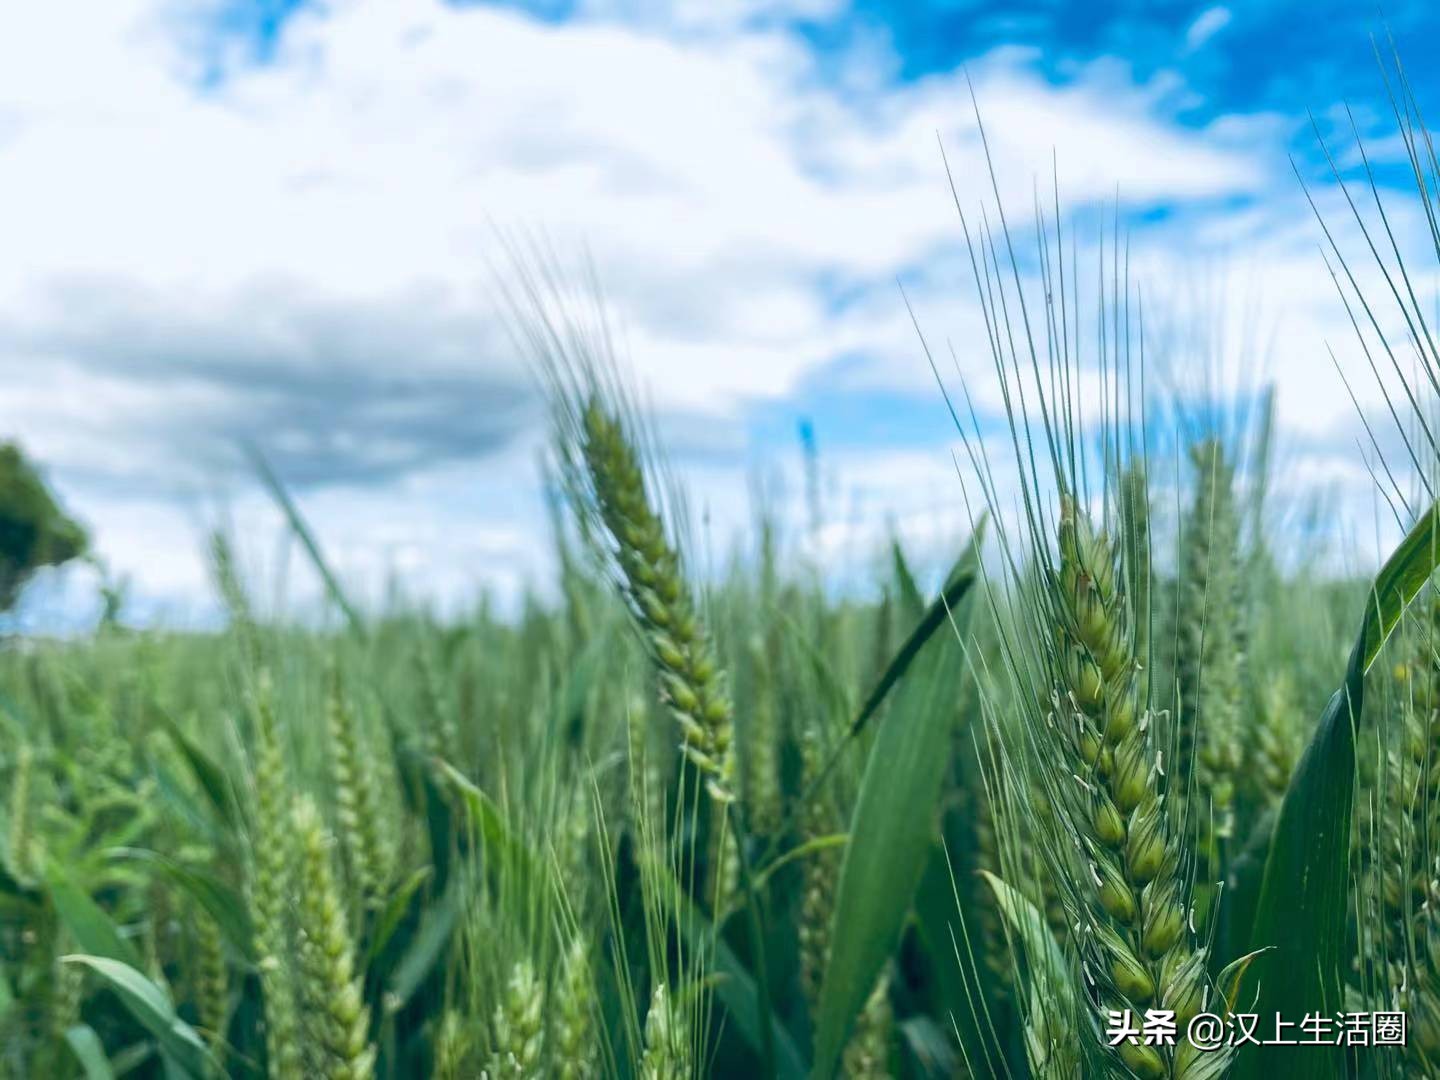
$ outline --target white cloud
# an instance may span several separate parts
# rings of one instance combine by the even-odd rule
[[[1233,15],[1229,8],[1222,6],[1207,8],[1191,23],[1186,32],[1185,41],[1187,49],[1194,51],[1202,46],[1231,23]]]
[[[967,212],[990,191],[964,72],[898,85],[873,77],[889,58],[858,51],[832,81],[764,5],[595,3],[579,19],[551,26],[503,9],[358,0],[308,7],[288,22],[271,63],[256,64],[230,49],[215,85],[197,86],[195,44],[209,9],[119,0],[100,6],[60,0],[27,8],[0,39],[0,356],[7,388],[0,421],[52,465],[112,559],[147,588],[178,593],[197,586],[189,523],[157,511],[149,532],[124,523],[127,500],[158,508],[156,486],[201,488],[222,456],[209,441],[249,436],[329,464],[311,480],[345,483],[310,499],[356,573],[380,574],[386,550],[430,580],[454,584],[459,573],[515,584],[535,566],[518,534],[538,521],[528,449],[536,434],[525,374],[497,331],[494,271],[508,264],[496,230],[548,236],[557,250],[592,252],[630,357],[659,404],[736,427],[753,401],[784,396],[843,354],[863,358],[852,385],[926,387],[930,382],[893,279],[919,275],[913,296],[928,333],[975,343],[979,325],[935,137],[941,135]],[[1012,225],[1024,229],[1032,185],[1058,159],[1067,207],[1122,194],[1136,204],[1264,195],[1285,166],[1259,153],[1265,118],[1180,128],[1157,114],[1175,79],[1139,85],[1116,63],[1094,63],[1058,87],[1032,74],[1027,53],[1004,49],[970,65]],[[444,494],[467,510],[404,495],[405,477],[452,469]],[[380,536],[371,527],[398,498],[406,508],[406,535]],[[514,491],[503,512],[462,497],[497,483]],[[445,538],[463,533],[495,540],[483,560]],[[1196,43],[1225,24],[1218,7],[1190,28]],[[384,484],[333,465],[350,449]],[[466,416],[494,437],[466,442]],[[428,422],[440,398],[453,408],[442,425]],[[837,286],[852,298],[837,311],[826,290]],[[1315,276],[1284,264],[1298,286]]]

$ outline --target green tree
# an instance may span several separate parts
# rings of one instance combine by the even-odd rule
[[[57,566],[85,554],[88,542],[84,528],[65,514],[58,505],[40,474],[15,443],[2,443],[0,447],[0,612],[11,608],[24,584],[37,569],[44,566]]]

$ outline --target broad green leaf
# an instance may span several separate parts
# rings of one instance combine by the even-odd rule
[[[76,1024],[66,1030],[65,1039],[85,1073],[87,1080],[114,1080],[115,1074],[107,1057],[102,1042],[94,1029],[87,1024]]]
[[[1332,1014],[1343,1008],[1350,841],[1355,756],[1354,731],[1363,706],[1364,676],[1406,608],[1437,567],[1437,506],[1432,505],[1388,560],[1375,579],[1344,680],[1327,705],[1311,741],[1293,775],[1280,812],[1266,866],[1250,946],[1269,949],[1252,962],[1243,985],[1259,987],[1256,1004],[1245,1011],[1299,1019],[1309,1012]],[[1326,1080],[1344,1075],[1343,1052],[1328,1052],[1315,1047],[1246,1047],[1239,1057],[1234,1075],[1241,1080]]]
[[[229,836],[216,821],[188,791],[178,776],[159,762],[152,762],[152,769],[156,784],[156,793],[167,810],[194,832],[217,845],[223,845]]]
[[[898,539],[892,539],[891,549],[893,573],[899,597],[901,615],[911,621],[918,621],[923,617],[925,609],[924,597],[915,579]]]
[[[112,853],[116,856],[143,862],[149,865],[193,900],[214,920],[235,952],[250,962],[254,962],[254,936],[247,906],[236,890],[215,876],[203,870],[187,866],[159,852],[137,848],[119,848]]]
[[[928,1016],[920,1015],[909,1018],[899,1024],[900,1035],[907,1044],[926,1077],[954,1077],[959,1070],[960,1059],[954,1047],[953,1038],[947,1029]]]
[[[816,690],[823,701],[823,707],[838,717],[848,716],[853,704],[845,685],[835,672],[828,657],[811,640],[807,630],[800,625],[791,613],[776,607],[774,614],[776,623],[784,635],[785,642],[793,647],[805,661],[814,678]],[[821,710],[822,702],[816,701],[815,707]]]
[[[366,952],[366,964],[373,962],[384,950],[404,916],[419,888],[431,877],[433,872],[430,867],[425,866],[416,870],[394,890],[375,923]]]
[[[139,1042],[114,1052],[109,1058],[109,1063],[116,1078],[122,1078],[147,1064],[157,1054],[157,1048],[154,1042],[147,1038]]]
[[[116,994],[127,1010],[158,1041],[163,1055],[187,1077],[205,1080],[219,1074],[219,1067],[194,1029],[177,1016],[169,998],[159,986],[128,964],[102,956],[77,954],[61,957],[63,962],[80,964],[95,972]]]
[[[933,819],[950,757],[959,689],[964,670],[963,653],[953,633],[934,632],[952,617],[963,635],[972,604],[967,603],[978,567],[978,535],[970,544],[942,593],[890,666],[851,728],[858,732],[893,686],[896,692],[889,716],[877,731],[868,756],[842,862],[831,929],[831,952],[824,976],[817,1015],[816,1050],[812,1076],[832,1076],[853,1025],[888,957],[894,951],[934,839]]]
[[[1018,941],[1032,970],[1032,981],[1037,981],[1045,987],[1047,994],[1057,993],[1063,987],[1070,987],[1073,981],[1064,955],[1044,916],[1031,901],[1000,878],[986,871],[980,871],[981,875],[993,891],[1002,917],[1008,925],[1012,940]]]
[[[509,826],[501,809],[490,796],[447,762],[437,760],[440,773],[460,796],[472,825],[477,829],[487,863],[497,872],[508,877],[507,885],[519,896],[537,895],[530,888],[560,889],[560,883],[556,882],[545,861],[528,848]]]
[[[224,822],[233,827],[237,821],[239,804],[229,774],[185,732],[173,718],[161,712],[159,716],[162,727],[185,759],[201,788]]]
[[[414,994],[425,981],[450,946],[462,909],[461,879],[456,877],[437,903],[425,912],[419,926],[404,955],[398,963],[388,985],[387,1006],[391,1011],[398,1011]]]
[[[1393,553],[1376,578],[1367,602],[1358,648],[1362,655],[1363,671],[1367,673],[1410,602],[1429,579],[1440,562],[1440,501],[1428,509]]]
[[[88,953],[123,963],[137,970],[143,966],[139,953],[131,943],[123,937],[112,919],[52,861],[46,868],[45,881],[58,915],[78,945]]]
[[[983,539],[985,522],[982,518],[966,551],[949,575],[939,597],[932,603],[878,681],[851,726],[851,734],[861,731],[893,688],[905,674],[925,646],[952,614],[968,593],[978,568],[978,550]]]

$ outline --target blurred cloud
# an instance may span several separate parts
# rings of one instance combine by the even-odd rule
[[[359,306],[316,293],[309,283],[254,280],[237,293],[212,299],[157,291],[109,276],[56,279],[0,332],[0,350],[31,359],[19,376],[27,417],[48,420],[32,434],[53,466],[114,485],[119,491],[147,497],[201,485],[213,471],[230,469],[243,445],[260,445],[287,481],[301,487],[328,484],[383,484],[416,468],[487,455],[503,446],[537,417],[533,378],[513,359],[513,346],[497,325],[420,288]]]
[[[1216,6],[1205,10],[1190,24],[1185,34],[1185,46],[1191,50],[1198,49],[1231,23],[1233,16],[1229,8],[1221,6]]]

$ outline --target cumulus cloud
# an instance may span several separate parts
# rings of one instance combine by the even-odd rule
[[[1286,165],[1262,150],[1276,118],[1225,118],[1203,129],[1170,122],[1164,110],[1183,89],[1169,76],[1138,84],[1124,63],[1097,60],[1055,85],[1034,74],[1033,53],[1003,48],[954,71],[903,84],[887,79],[882,48],[822,61],[767,5],[587,2],[572,19],[544,22],[506,8],[353,0],[301,7],[263,54],[224,35],[212,4],[115,0],[100,7],[63,0],[29,8],[0,39],[0,349],[7,387],[0,423],[46,458],[114,561],[144,583],[180,587],[199,572],[174,573],[194,539],[165,514],[143,540],[120,526],[121,506],[214,486],[243,440],[262,444],[286,480],[314,493],[320,530],[348,547],[365,546],[363,500],[393,506],[419,477],[446,476],[440,495],[465,514],[411,500],[403,537],[380,547],[436,550],[424,574],[453,584],[462,574],[519,582],[523,555],[491,556],[480,567],[434,538],[434,520],[477,535],[538,526],[533,460],[541,418],[530,375],[503,328],[510,236],[538,236],[558,251],[591,253],[626,354],[685,449],[729,469],[721,488],[744,493],[744,429],[756,404],[787,400],[834,372],[851,389],[934,393],[894,281],[902,278],[929,329],[958,343],[977,380],[988,363],[936,136],[945,146],[962,206],[988,199],[990,184],[970,87],[983,105],[990,157],[1006,188],[1010,225],[1023,233],[1031,215],[1031,184],[1058,163],[1064,212],[1096,206],[1122,186],[1128,213],[1222,207],[1204,220],[1232,222],[1272,192]],[[1224,26],[1225,9],[1212,9],[1190,29],[1195,43]],[[1270,237],[1275,257],[1296,268],[1292,239]],[[1183,271],[1173,247],[1152,254],[1161,272]],[[791,15],[825,14],[829,0],[796,0]],[[504,488],[503,509],[464,496]]]

